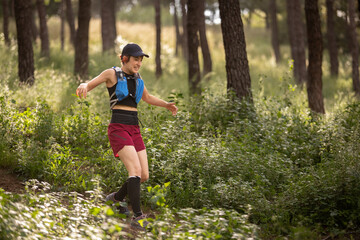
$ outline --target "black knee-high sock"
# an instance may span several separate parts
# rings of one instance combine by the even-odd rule
[[[140,177],[136,176],[137,177],[131,177],[128,179],[127,190],[131,205],[132,205],[132,209],[134,213],[135,217],[142,215],[142,213],[140,205]]]
[[[123,201],[123,200],[127,194],[128,183],[129,179],[127,179],[123,184],[121,187],[117,193],[116,191],[115,197],[114,195],[115,200],[122,201]]]

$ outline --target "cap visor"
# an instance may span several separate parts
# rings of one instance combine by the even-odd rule
[[[141,56],[145,56],[145,57],[149,58],[149,55],[146,54],[142,52],[138,52],[133,54],[132,55],[132,56],[137,57]]]

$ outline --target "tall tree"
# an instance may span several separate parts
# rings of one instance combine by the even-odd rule
[[[156,77],[158,78],[162,75],[161,58],[161,9],[160,0],[156,0],[154,1],[155,11],[155,15],[156,33],[156,55],[155,59],[156,65]]]
[[[49,58],[50,54],[49,40],[47,23],[46,16],[46,10],[44,2],[44,0],[36,0],[36,3],[38,12],[40,29],[41,49],[41,55],[45,57]]]
[[[199,18],[198,24],[199,26],[199,30],[200,42],[202,53],[204,66],[203,70],[203,74],[204,76],[212,71],[212,61],[210,51],[206,34],[206,30],[205,15],[204,16],[205,8],[205,0],[199,0],[199,6],[200,6],[198,10]]]
[[[75,58],[74,73],[79,75],[82,78],[86,78],[88,74],[88,65],[89,61],[88,56],[89,29],[89,25],[91,16],[91,0],[79,0],[78,17],[78,28],[76,33],[75,46]]]
[[[10,0],[10,17],[14,17],[15,15],[14,10],[15,12],[15,5],[14,1],[16,0]]]
[[[101,3],[101,28],[102,40],[103,52],[109,51],[110,50],[114,51],[115,49],[116,32],[115,5],[115,0],[102,0]]]
[[[327,47],[329,52],[330,62],[330,71],[331,75],[336,76],[338,75],[339,64],[338,59],[338,48],[337,44],[335,27],[335,23],[334,16],[335,18],[334,7],[334,0],[326,0],[327,20]]]
[[[178,18],[177,11],[177,7],[176,0],[172,0],[172,2],[174,10],[174,22],[176,38],[175,47],[175,56],[178,56],[178,50],[181,43],[181,38],[180,34]]]
[[[251,82],[248,62],[246,50],[246,45],[243,24],[240,13],[240,5],[238,0],[219,0],[219,6],[221,21],[221,26],[225,51],[227,80],[227,87],[228,91],[234,91],[236,95],[239,99],[245,99],[252,102],[251,86]]]
[[[188,5],[187,21],[187,25],[188,53],[187,51],[188,59],[188,71],[189,89],[192,94],[200,93],[201,89],[199,85],[201,78],[200,73],[200,69],[198,53],[199,42],[198,35],[198,10],[200,6],[200,1],[196,0],[188,0],[187,7]]]
[[[321,27],[320,17],[318,5],[318,0],[305,0],[305,10],[308,42],[309,60],[308,70],[307,89],[309,106],[311,110],[317,113],[325,113],[322,91],[322,57],[323,49]]]
[[[287,21],[289,37],[291,50],[291,55],[294,62],[294,69],[293,71],[296,83],[300,85],[304,84],[307,79],[306,63],[305,44],[305,38],[304,25],[302,15],[302,9],[300,0],[292,0],[290,1],[286,1],[287,13]]]
[[[66,6],[66,13],[67,21],[69,26],[70,32],[70,40],[73,45],[75,44],[75,37],[76,33],[75,26],[74,16],[72,6],[71,0],[65,0]]]
[[[360,96],[360,89],[359,70],[359,45],[357,40],[356,25],[355,18],[356,14],[355,1],[353,0],[348,0],[348,6],[349,26],[350,46],[352,58],[352,72],[353,88],[357,96]]]
[[[34,76],[34,62],[32,40],[32,33],[31,29],[33,9],[31,1],[25,0],[16,0],[14,4],[15,15],[17,36],[18,52],[18,73],[21,83],[32,85],[35,79]]]
[[[278,30],[277,16],[277,11],[276,0],[270,0],[269,8],[270,20],[271,37],[271,41],[273,49],[275,55],[276,63],[278,63],[281,61],[280,48],[278,36],[279,35]]]
[[[9,23],[9,4],[8,0],[2,0],[3,18],[3,31],[6,45],[10,46],[9,29],[8,30]]]
[[[182,21],[183,32],[182,35],[182,45],[184,58],[187,60],[188,58],[188,38],[187,33],[188,35],[187,26],[187,20],[188,14],[186,10],[187,0],[180,0],[181,5]]]
[[[64,50],[65,40],[65,0],[61,0],[60,13],[61,22],[60,33],[61,44],[61,48],[62,52]]]
[[[36,6],[35,4],[31,4],[32,8],[31,21],[31,30],[33,43],[34,41],[36,44],[36,40],[39,34],[38,31],[36,23],[36,13],[37,11]],[[32,2],[31,0],[30,2]]]

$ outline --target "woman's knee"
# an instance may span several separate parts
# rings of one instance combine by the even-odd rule
[[[144,182],[148,180],[149,178],[149,173],[147,172],[142,172],[141,177],[141,182]]]
[[[129,175],[133,176],[137,176],[142,177],[142,169],[140,165],[135,165],[132,170],[133,171],[129,172]]]

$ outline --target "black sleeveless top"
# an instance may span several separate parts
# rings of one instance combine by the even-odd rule
[[[124,76],[127,80],[127,84],[129,93],[129,96],[120,101],[116,101],[117,99],[117,95],[116,97],[115,91],[117,84],[117,83],[111,87],[109,88],[108,89],[107,87],[110,98],[110,108],[113,108],[113,106],[118,105],[123,105],[137,108],[137,104],[135,100],[136,86],[136,79],[134,75],[129,75],[123,72]]]

